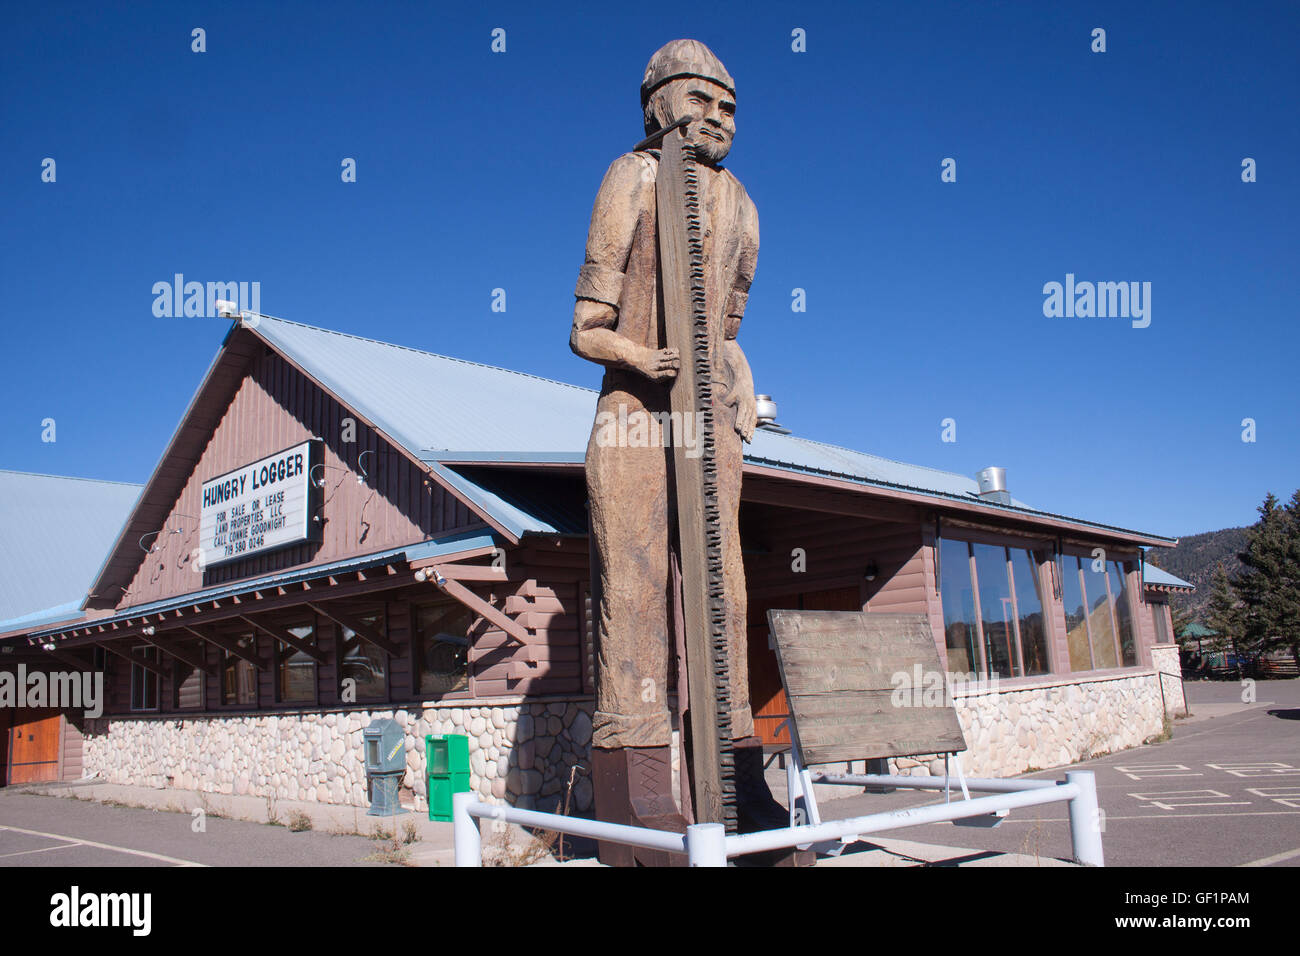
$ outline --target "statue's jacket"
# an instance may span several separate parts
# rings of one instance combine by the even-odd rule
[[[669,411],[669,384],[651,381],[635,371],[607,367],[585,462],[598,576],[596,713],[592,716],[594,747],[667,747],[670,737],[668,701],[670,626],[669,530],[674,519],[667,500],[670,449],[608,443],[606,422],[643,411],[657,415]],[[736,338],[754,272],[759,241],[757,211],[742,185],[728,170],[698,165],[711,366],[713,370],[714,431],[725,587],[724,605],[731,657],[732,730],[739,738],[752,734],[745,655],[745,584],[737,517],[743,458],[742,442],[735,430],[736,408],[722,403],[735,377],[727,359],[743,362],[738,349],[724,349],[724,341]],[[603,323],[641,347],[665,348],[658,269],[656,189],[657,151],[624,154],[610,165],[595,202],[577,297],[614,306],[617,311]]]
[[[594,204],[585,257],[575,292],[576,297],[613,305],[618,311],[610,327],[637,344],[654,350],[665,346],[658,288],[657,216],[655,183],[659,154],[657,150],[624,154],[610,164]],[[725,393],[733,378],[724,361],[722,339],[736,339],[756,265],[759,238],[757,210],[740,182],[727,169],[699,164],[707,300],[710,325],[710,345],[718,399]],[[650,382],[634,372],[610,368],[603,383],[600,410],[618,413],[617,403],[606,400],[617,393],[620,401],[632,400],[628,413],[638,405],[654,412],[668,409],[667,386]]]

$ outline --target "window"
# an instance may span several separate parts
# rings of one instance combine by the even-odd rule
[[[988,674],[1001,677],[1020,676],[1021,672],[1016,660],[1014,627],[1013,622],[1015,615],[1013,599],[1010,592],[1005,548],[975,542],[972,546],[981,612],[980,617],[985,647],[985,669]]]
[[[365,640],[349,628],[341,626],[339,655],[340,665],[340,697],[346,701],[386,700],[388,696],[388,656],[387,652]],[[382,609],[359,616],[360,622],[381,635],[386,635],[385,615]],[[354,681],[350,688],[341,682],[348,680]]]
[[[1125,563],[1069,554],[1060,555],[1060,563],[1072,670],[1104,669],[1136,665],[1136,647],[1131,603],[1127,584],[1128,570]]]
[[[1047,673],[1050,669],[1040,570],[1043,559],[1039,553],[1017,547],[945,538],[940,540],[940,587],[949,669],[958,673],[975,673],[982,677],[1009,677]]]
[[[468,652],[470,641],[470,630],[477,616],[460,604],[455,602],[436,603],[414,607],[415,626],[414,631],[418,671],[419,691],[422,696],[434,697],[468,690],[469,684]]]
[[[1009,548],[1017,614],[1017,619],[1024,674],[1029,675],[1047,674],[1050,670],[1048,651],[1047,628],[1043,601],[1044,585],[1042,571],[1044,555],[1018,548]]]
[[[1163,602],[1151,603],[1151,608],[1154,625],[1155,640],[1157,644],[1171,643],[1166,612],[1167,605]]]
[[[159,675],[137,664],[131,663],[131,711],[158,711],[159,689]],[[159,658],[158,649],[152,646],[142,647],[133,650],[133,655],[156,664]]]
[[[279,702],[285,703],[315,702],[317,697],[317,662],[310,655],[287,644],[277,641],[277,690]],[[308,622],[285,628],[288,633],[314,648],[316,644],[315,628],[314,623]]]
[[[257,706],[257,669],[250,663],[227,650],[223,652],[222,691],[222,704],[234,706]],[[254,634],[248,633],[234,637],[237,646],[252,654],[256,654],[256,644]]]
[[[978,644],[978,636],[975,620],[974,591],[971,586],[968,546],[966,542],[942,538],[940,556],[941,592],[949,670],[958,673],[975,673],[975,661],[982,659]]]
[[[1137,661],[1132,610],[1127,583],[1126,568],[1117,561],[1111,561],[1107,563],[1109,571],[1109,585],[1115,614],[1116,626],[1119,642],[1122,666],[1128,667],[1135,666]]]

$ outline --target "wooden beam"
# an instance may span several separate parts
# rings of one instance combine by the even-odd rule
[[[214,645],[251,664],[258,670],[267,670],[269,665],[256,654],[238,646],[235,640],[209,633],[202,632],[193,627],[183,627],[182,629],[203,640]]]
[[[241,614],[239,619],[279,641],[310,657],[318,663],[326,663],[326,654],[317,647],[291,633],[287,629],[271,623],[263,623]]]
[[[465,565],[443,564],[434,566],[438,572],[448,579],[460,581],[477,581],[504,582],[508,580],[524,580],[524,575],[516,574],[512,577],[506,573],[505,568],[488,565]]]
[[[464,551],[422,558],[411,561],[409,566],[413,570],[439,565],[455,561],[460,561],[485,556],[494,555],[499,549],[494,546],[487,546],[468,549]]]
[[[770,505],[801,511],[810,511],[839,515],[845,515],[910,525],[920,520],[921,510],[914,506],[881,501],[864,495],[805,486],[793,488],[768,481],[756,480],[743,484],[742,502]]]
[[[214,676],[219,672],[211,664],[199,657],[193,656],[159,640],[157,635],[152,637],[141,635],[142,640],[158,648],[162,652],[206,674]]]
[[[403,656],[403,650],[396,644],[380,634],[368,625],[345,612],[337,609],[329,609],[329,605],[322,603],[316,603],[308,602],[308,606],[318,613],[353,631],[357,636],[371,644],[395,656]]]
[[[165,670],[159,665],[141,658],[129,651],[123,651],[104,642],[98,645],[110,653],[127,660],[160,677],[166,676]]]
[[[534,638],[524,627],[459,582],[442,574],[442,566],[431,568],[433,575],[429,578],[439,589],[498,627],[522,643],[527,643]]]
[[[100,636],[70,637],[57,643],[59,648],[75,648],[95,646],[102,646],[106,641],[139,640],[141,636],[138,630],[132,630]]]
[[[54,650],[46,651],[42,649],[42,653],[54,658],[78,669],[93,669],[93,661],[85,661],[73,654],[64,652],[58,649]]]

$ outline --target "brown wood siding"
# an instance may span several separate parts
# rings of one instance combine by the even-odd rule
[[[61,758],[60,777],[61,781],[72,781],[79,780],[83,773],[83,734],[80,728],[73,722],[73,718],[65,715],[63,722],[62,754]]]
[[[520,624],[530,636],[523,644],[480,618],[469,653],[470,681],[468,689],[442,698],[541,696],[582,693],[592,665],[584,639],[589,574],[586,541],[526,539],[525,546],[508,548],[505,559],[510,578],[500,583],[466,582],[466,587]],[[179,712],[178,702],[197,700],[197,687],[203,685],[202,713],[245,713],[257,710],[311,710],[344,706],[338,684],[340,626],[300,604],[261,612],[251,603],[244,612],[260,622],[286,627],[314,620],[317,644],[325,659],[316,665],[316,700],[297,702],[280,701],[276,661],[284,652],[282,645],[262,631],[254,631],[256,653],[267,666],[256,674],[257,706],[223,704],[222,699],[222,650],[207,642],[176,640],[176,647],[207,662],[214,673],[200,678],[190,674],[189,665],[164,659],[169,676],[162,678],[160,698],[162,713]],[[388,637],[402,652],[388,657],[388,691],[382,699],[356,700],[355,707],[422,701],[412,639],[412,613],[415,604],[450,600],[431,583],[411,584],[408,579],[393,589],[344,598],[336,605],[328,587],[305,592],[303,598],[357,616],[383,606]],[[109,654],[106,710],[116,715],[130,716],[130,665]],[[227,638],[247,634],[254,629],[234,617],[196,626]],[[181,632],[168,631],[168,640]]]
[[[813,515],[790,508],[767,508],[751,536],[762,540],[744,540],[751,553],[745,555],[747,587],[751,600],[771,595],[801,593],[831,588],[863,585],[868,610],[920,613],[928,612],[926,569],[920,526],[846,516]],[[793,570],[793,550],[803,548],[807,568],[802,571]],[[875,581],[865,583],[865,570],[871,560],[878,566]]]
[[[187,593],[209,586],[297,567],[331,562],[484,525],[463,503],[429,479],[421,469],[276,354],[266,350],[250,359],[249,368],[161,528],[181,531],[160,534],[150,542],[159,550],[145,555],[118,607],[137,605]],[[323,529],[321,542],[299,544],[206,570],[200,575],[192,569],[191,555],[197,547],[202,482],[314,436],[324,439]],[[351,416],[356,423],[354,443],[342,442],[343,420]],[[369,477],[361,483],[359,461]]]
[[[523,646],[496,627],[486,628],[471,651],[472,693],[477,697],[526,695],[533,696],[582,693],[588,663],[584,649],[584,611],[589,573],[589,556],[586,539],[528,539],[506,555],[506,572],[524,580],[500,585],[472,587],[478,594],[506,612],[528,631],[531,639]]]

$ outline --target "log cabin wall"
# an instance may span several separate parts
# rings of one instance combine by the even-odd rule
[[[180,533],[165,531],[144,543],[157,549],[150,554],[140,553],[141,563],[117,607],[139,605],[254,576],[333,561],[417,542],[429,537],[484,526],[483,522],[455,497],[427,478],[424,471],[270,349],[263,349],[251,358],[245,375],[161,529],[179,529]],[[197,547],[202,482],[312,437],[324,439],[323,539],[273,551],[197,572],[191,557]],[[348,418],[354,421],[355,441],[343,441]]]
[[[860,587],[864,610],[898,613],[928,613],[926,558],[920,526],[913,524],[773,507],[742,523],[747,589],[751,600],[847,587]],[[864,579],[870,562],[876,564],[876,576],[870,583]],[[795,549],[802,550],[803,570],[796,570],[800,558]]]
[[[470,635],[466,686],[435,697],[420,692],[419,649],[414,646],[415,611],[422,604],[460,605],[429,582],[333,601],[328,589],[314,589],[304,594],[304,603],[263,613],[247,612],[257,622],[284,629],[311,624],[321,660],[310,664],[299,658],[293,666],[314,669],[314,697],[309,700],[285,700],[281,685],[281,664],[294,650],[238,618],[227,618],[205,626],[221,639],[244,640],[262,667],[243,677],[252,696],[228,695],[225,666],[231,667],[230,683],[237,685],[246,666],[235,662],[219,647],[178,630],[160,631],[156,639],[207,666],[207,674],[164,653],[160,661],[165,674],[158,679],[157,708],[132,711],[131,664],[116,655],[106,655],[106,713],[146,717],[156,714],[207,714],[328,709],[480,699],[559,696],[591,693],[584,676],[591,671],[584,635],[589,578],[586,539],[526,539],[521,546],[503,551],[507,578],[500,582],[466,582],[466,587],[519,624],[530,637],[522,643],[475,613]],[[387,691],[382,695],[345,700],[340,678],[342,625],[308,606],[306,600],[355,618],[378,613],[382,623],[377,629],[402,652],[383,655]]]

